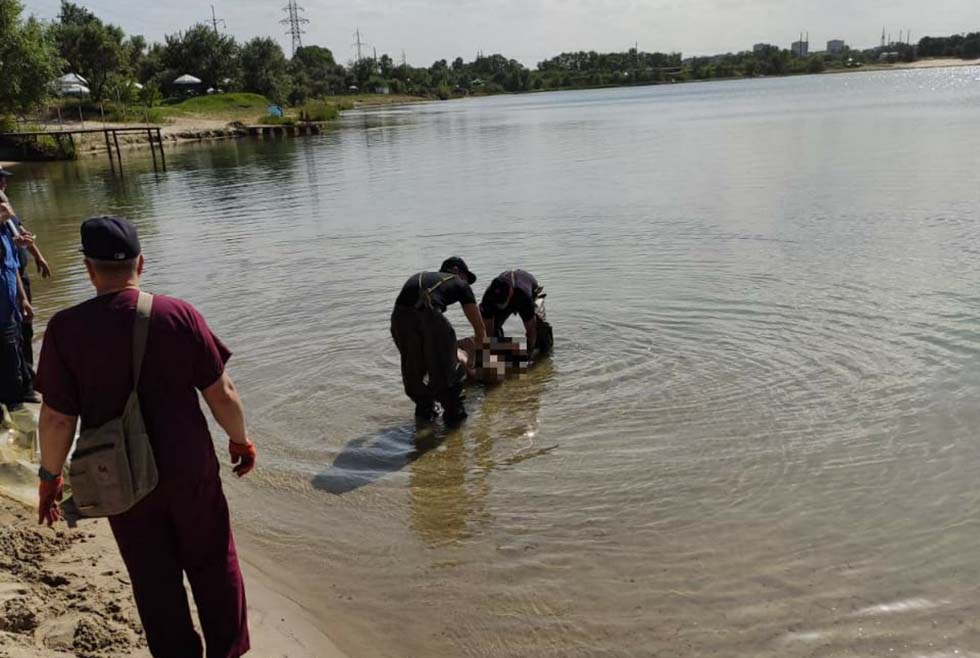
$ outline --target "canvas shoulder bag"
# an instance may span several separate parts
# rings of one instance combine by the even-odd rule
[[[86,430],[81,433],[72,456],[69,469],[69,482],[74,502],[83,517],[106,517],[126,512],[153,490],[158,484],[158,471],[140,407],[138,389],[148,336],[153,296],[141,291],[138,298],[133,338],[133,388],[121,417],[116,418],[99,427]]]

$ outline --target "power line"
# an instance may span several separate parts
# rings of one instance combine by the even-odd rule
[[[222,19],[216,19],[215,9],[214,5],[211,5],[212,14],[212,18],[211,20],[215,34],[218,35],[218,23],[222,23],[221,24],[223,28],[227,29],[227,23]]]
[[[303,47],[301,37],[305,32],[301,26],[310,22],[309,20],[301,16],[299,12],[304,12],[305,8],[298,6],[296,0],[289,0],[288,6],[283,8],[283,11],[287,13],[288,17],[279,22],[290,27],[287,32],[291,37],[293,54],[295,56],[297,50]]]

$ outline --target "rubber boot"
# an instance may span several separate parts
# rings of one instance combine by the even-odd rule
[[[446,425],[450,427],[456,426],[463,422],[468,416],[464,403],[465,398],[461,385],[453,389],[448,398],[443,404],[443,418]]]

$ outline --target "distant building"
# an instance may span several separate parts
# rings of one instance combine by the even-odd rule
[[[764,43],[758,43],[753,46],[753,53],[757,55],[765,52],[771,45]]]
[[[843,54],[846,48],[846,43],[842,40],[832,40],[827,42],[827,53],[831,55],[838,55]]]
[[[800,58],[805,58],[809,56],[809,45],[808,41],[796,41],[791,46],[791,51],[794,56]]]

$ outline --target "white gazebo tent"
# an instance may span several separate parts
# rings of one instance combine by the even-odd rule
[[[69,96],[82,97],[90,94],[90,89],[86,86],[82,84],[63,84],[60,89],[60,93],[64,96]]]
[[[179,77],[173,81],[173,84],[183,86],[191,86],[198,85],[202,84],[202,80],[193,76],[188,74],[184,74]]]
[[[76,73],[71,72],[59,77],[57,81],[61,86],[78,85],[88,85],[88,81],[84,78]]]

